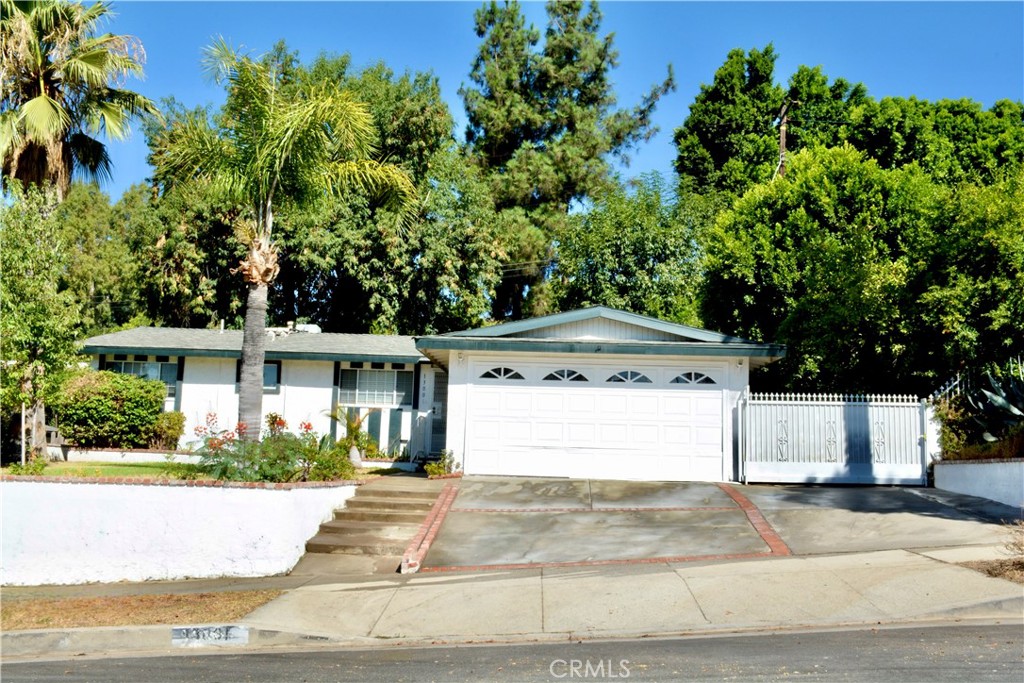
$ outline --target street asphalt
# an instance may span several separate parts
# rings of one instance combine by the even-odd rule
[[[782,629],[983,620],[1024,626],[1024,587],[958,565],[964,561],[1006,558],[1003,520],[1020,519],[1021,510],[930,489],[899,488],[630,483],[466,477],[419,574],[372,574],[373,567],[342,556],[322,556],[284,577],[3,589],[6,598],[283,588],[286,592],[233,625],[232,637],[222,640],[224,628],[174,632],[171,626],[3,632],[3,660],[126,653],[184,653],[199,648],[323,647],[536,641],[723,633]]]

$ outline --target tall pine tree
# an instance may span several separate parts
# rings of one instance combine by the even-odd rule
[[[487,176],[499,212],[508,260],[491,306],[494,319],[515,319],[545,310],[544,276],[550,262],[552,241],[563,227],[571,204],[589,198],[612,183],[612,158],[628,162],[628,151],[657,132],[650,119],[659,98],[675,87],[671,66],[666,79],[653,87],[633,109],[617,109],[610,73],[619,63],[611,34],[601,34],[602,16],[596,2],[549,2],[546,7],[547,25],[543,38],[535,28],[527,25],[518,2],[490,2],[476,12],[476,31],[482,42],[470,74],[472,85],[461,90],[468,116],[467,142],[472,160]]]

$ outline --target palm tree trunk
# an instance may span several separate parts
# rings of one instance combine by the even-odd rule
[[[264,283],[255,283],[249,282],[243,336],[239,393],[239,423],[244,426],[244,431],[240,436],[247,440],[258,440],[262,423],[263,372],[265,357],[266,321],[268,294],[268,285]]]

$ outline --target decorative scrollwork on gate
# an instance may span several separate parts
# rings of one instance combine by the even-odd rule
[[[873,459],[875,463],[882,463],[886,462],[886,425],[884,420],[875,420],[873,424],[872,445],[872,449],[874,457]]]
[[[825,440],[826,454],[826,462],[837,462],[838,458],[837,453],[837,446],[838,442],[837,431],[837,421],[833,419],[825,421],[826,436]]]
[[[778,431],[777,434],[777,449],[779,462],[787,462],[789,458],[788,448],[789,444],[788,431],[788,424],[786,418],[779,418],[777,422]]]

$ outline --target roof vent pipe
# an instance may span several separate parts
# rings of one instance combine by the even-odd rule
[[[223,334],[225,330],[225,323],[224,319],[220,319],[220,333]]]

